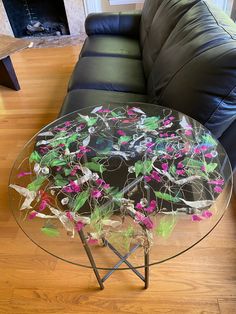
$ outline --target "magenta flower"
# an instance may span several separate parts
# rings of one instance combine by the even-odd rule
[[[167,172],[168,170],[168,163],[164,163],[160,166],[162,167],[163,171]]]
[[[141,213],[140,212],[136,212],[135,215],[135,219],[138,223],[142,223],[148,230],[152,229],[154,225],[152,221],[149,217],[147,217]]]
[[[78,221],[75,226],[76,231],[81,231],[82,229],[85,225],[82,221]]]
[[[207,218],[209,218],[213,215],[212,212],[211,212],[207,210],[206,210],[202,212],[202,217]]]
[[[184,175],[185,174],[185,170],[176,170],[176,173],[179,175]]]
[[[151,148],[156,145],[155,144],[155,143],[150,142],[146,144],[146,147]]]
[[[39,211],[42,211],[46,209],[44,208],[46,208],[48,204],[46,200],[42,200],[42,202],[41,202],[39,207]]]
[[[71,176],[75,176],[78,170],[80,170],[80,168],[77,164],[73,169],[70,174]]]
[[[90,235],[87,240],[87,243],[91,245],[95,245],[98,244],[98,239],[92,238]]]
[[[200,147],[201,151],[205,151],[209,148],[205,145],[203,145]]]
[[[69,185],[64,187],[63,190],[64,192],[71,193],[77,193],[81,191],[81,189],[79,185],[73,181],[71,181]]]
[[[119,130],[118,129],[117,134],[121,136],[125,136],[126,134],[123,130]]]
[[[169,153],[174,151],[174,148],[172,146],[168,146],[166,149],[167,153],[168,151]]]
[[[221,193],[223,191],[221,187],[220,186],[216,186],[215,185],[214,190],[216,193]]]
[[[149,176],[144,176],[144,178],[146,182],[150,182],[151,181],[151,177]]]
[[[141,210],[143,209],[143,205],[141,203],[137,203],[135,207],[136,209]]]
[[[93,198],[97,199],[101,197],[102,196],[102,192],[100,190],[96,189],[92,190],[91,194]]]
[[[195,214],[193,215],[192,216],[192,221],[200,221],[203,219],[201,217]]]
[[[180,161],[177,165],[177,168],[182,168],[180,169],[184,168],[184,164],[181,162]]]
[[[35,211],[31,211],[33,212],[30,212],[28,217],[31,221],[33,219],[37,216],[37,212]]]
[[[191,136],[192,134],[192,130],[191,130],[187,129],[189,130],[185,130],[185,135],[187,136]]]
[[[203,164],[203,166],[201,166],[201,170],[204,172],[206,172],[206,168]]]
[[[168,125],[172,122],[169,120],[165,120],[163,124],[164,124],[164,126]]]
[[[71,122],[70,121],[66,121],[65,124],[66,128],[67,127],[71,126]]]
[[[210,153],[208,153],[204,155],[206,156],[204,157],[209,158],[213,158],[213,155]]]
[[[102,185],[106,182],[102,179],[100,178],[96,180],[96,182],[98,185]]]
[[[30,175],[33,173],[31,172],[22,172],[18,174],[17,177],[20,178],[25,176]]]
[[[194,153],[197,154],[201,154],[201,149],[197,147],[195,148],[194,149]]]
[[[127,114],[130,115],[135,115],[135,111],[134,113],[133,108],[131,108],[127,110]]]
[[[107,183],[103,185],[103,189],[109,189],[110,188],[110,184],[107,184]]]
[[[87,152],[91,152],[91,149],[90,149],[85,146],[80,146],[79,148],[81,152],[86,153]]]
[[[169,119],[171,121],[172,121],[176,118],[174,116],[170,116]]]
[[[155,181],[160,182],[161,182],[161,178],[158,173],[157,171],[152,171],[151,176]]]
[[[69,220],[72,221],[74,220],[72,215],[71,212],[66,212],[66,215]]]
[[[143,209],[148,213],[151,213],[156,209],[157,205],[156,201],[154,200],[153,199],[150,203],[150,204],[147,208]]]
[[[210,184],[219,185],[223,185],[224,183],[224,179],[220,179],[216,180],[211,180],[207,182]]]

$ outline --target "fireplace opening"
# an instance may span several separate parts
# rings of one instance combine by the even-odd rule
[[[9,19],[15,37],[36,36],[34,37],[47,36],[54,36],[69,35],[69,29],[63,0],[2,0]]]

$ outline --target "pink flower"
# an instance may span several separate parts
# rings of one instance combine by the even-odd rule
[[[172,121],[176,118],[174,116],[170,116],[169,119],[171,121]]]
[[[195,214],[193,215],[192,216],[192,221],[200,221],[203,219],[201,217]]]
[[[187,136],[191,136],[192,134],[192,130],[185,130],[185,135]]]
[[[224,183],[224,179],[220,179],[216,180],[211,180],[207,182],[210,184],[219,185],[223,185]]]
[[[175,134],[173,133],[172,132],[171,137],[175,137]]]
[[[204,155],[206,156],[204,157],[209,158],[213,158],[213,155],[210,153],[208,153]]]
[[[194,147],[194,153],[196,154],[200,154],[201,153],[201,149],[196,147],[195,149]]]
[[[74,220],[72,215],[71,212],[66,212],[66,215],[69,220],[72,221]]]
[[[107,184],[107,183],[103,185],[103,189],[109,189],[110,188],[110,184]]]
[[[18,174],[17,177],[20,178],[25,176],[30,175],[33,173],[31,172],[22,172]]]
[[[160,166],[162,167],[163,171],[167,172],[168,170],[168,163],[164,163]]]
[[[85,225],[82,221],[78,221],[75,226],[76,231],[81,231],[82,229]]]
[[[126,134],[123,130],[119,130],[118,129],[117,134],[121,136],[125,136]]]
[[[127,110],[127,114],[130,115],[135,115],[135,113],[132,108],[131,108]]]
[[[212,212],[211,212],[207,210],[206,210],[202,212],[202,217],[207,218],[209,218],[213,215]]]
[[[172,122],[169,120],[165,120],[163,124],[164,124],[164,126],[168,125]]]
[[[146,182],[150,182],[151,181],[151,177],[149,176],[144,176],[144,178]]]
[[[66,128],[67,127],[71,126],[71,122],[70,121],[66,121],[65,124]]]
[[[203,164],[203,166],[201,166],[201,170],[204,172],[206,172],[206,168]]]
[[[155,144],[155,143],[150,142],[146,144],[146,147],[151,148],[156,145]]]
[[[39,211],[43,211],[47,206],[48,204],[46,200],[42,200],[42,201],[39,207]]]
[[[76,156],[78,159],[84,156],[84,154],[82,153],[77,153]]]
[[[98,239],[95,239],[90,236],[89,236],[87,240],[87,243],[91,245],[95,245],[98,244]]]
[[[203,145],[200,147],[201,151],[205,151],[209,148],[205,145]]]
[[[94,191],[93,189],[91,193],[92,197],[97,199],[101,197],[102,196],[102,192],[100,190],[96,189],[94,189]]]
[[[63,190],[64,192],[71,193],[77,193],[81,191],[81,189],[79,185],[73,181],[71,181],[69,185],[64,187]]]
[[[143,209],[143,205],[141,203],[137,203],[135,207],[136,208],[139,210],[142,210]]]
[[[138,223],[142,223],[146,228],[150,230],[151,229],[152,229],[154,225],[152,221],[149,217],[147,217],[141,213],[140,212],[136,212],[135,215],[135,219]]]
[[[217,186],[216,187],[215,185],[214,190],[216,193],[221,193],[223,191],[221,187]]]
[[[152,171],[151,176],[155,181],[160,182],[161,182],[161,178],[158,173],[157,171]]]
[[[157,205],[156,201],[154,200],[153,199],[150,203],[150,204],[147,208],[143,209],[148,213],[151,213],[156,209]]]
[[[177,164],[177,168],[182,168],[180,169],[184,168],[184,166],[182,162],[180,162]]]
[[[33,212],[30,212],[28,217],[31,221],[33,219],[37,216],[37,212],[35,211],[31,211]]]
[[[80,146],[79,148],[81,152],[85,153],[86,152],[91,152],[91,149],[90,149],[85,146]]]
[[[77,164],[73,169],[70,174],[72,176],[76,175],[77,172],[80,168]]]
[[[96,180],[96,182],[98,185],[102,185],[106,182],[102,179],[100,178]]]
[[[169,145],[166,149],[167,152],[173,152],[174,150],[174,148],[170,146]]]
[[[184,175],[185,174],[185,170],[176,170],[176,173],[179,175]]]

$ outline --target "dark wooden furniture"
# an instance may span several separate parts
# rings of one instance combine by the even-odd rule
[[[25,40],[18,39],[5,35],[0,35],[0,85],[2,85],[10,88],[16,90],[20,90],[20,86],[17,77],[12,63],[10,57],[11,54],[15,52],[26,48],[30,46],[31,44],[29,41]]]

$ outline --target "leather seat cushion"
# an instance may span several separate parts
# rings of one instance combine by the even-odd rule
[[[78,62],[73,72],[69,83],[68,90],[79,89],[94,89],[111,91],[128,92],[135,93],[146,94],[146,84],[143,71],[142,61],[138,60],[124,58],[104,57],[82,57]]]
[[[141,59],[141,53],[139,44],[138,40],[122,36],[100,35],[94,35],[88,37],[85,42],[83,48],[81,52],[80,57],[95,56],[101,56],[120,57],[136,59]]]
[[[127,93],[117,92],[98,90],[90,90],[83,89],[77,90],[70,91],[67,95],[65,99],[59,115],[60,116],[67,114],[79,109],[91,106],[96,105],[114,102],[119,102],[123,103],[128,102],[148,102],[148,96],[146,95]]]

